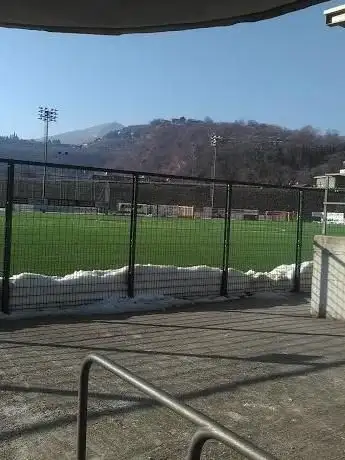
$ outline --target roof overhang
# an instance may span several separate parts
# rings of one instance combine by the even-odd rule
[[[338,26],[345,27],[345,5],[339,5],[341,6],[334,7],[324,11],[325,18],[326,22],[326,25],[331,27]]]
[[[232,25],[236,23],[258,21],[278,16],[323,2],[319,0],[176,0],[172,1],[152,0],[41,0],[2,0],[0,11],[0,27],[20,28],[58,32],[110,35],[115,35],[144,32],[157,32]]]

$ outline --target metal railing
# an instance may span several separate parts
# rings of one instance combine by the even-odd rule
[[[79,283],[80,292],[64,290],[60,299],[54,286],[50,287],[47,280],[39,284],[31,279],[14,289],[12,276],[24,273],[34,273],[50,276],[52,285],[54,276],[65,276],[77,271],[126,269],[125,286],[121,285],[120,296],[134,297],[138,292],[152,294],[151,286],[167,295],[189,297],[200,296],[200,289],[217,270],[208,294],[226,296],[233,293],[229,285],[238,283],[231,270],[267,272],[280,265],[287,264],[294,265],[294,275],[289,289],[298,293],[303,287],[301,280],[301,264],[312,259],[312,241],[314,234],[321,233],[317,225],[312,226],[312,211],[323,211],[323,191],[315,188],[295,187],[132,171],[123,171],[114,169],[7,159],[0,159],[0,207],[3,211],[3,236],[0,240],[0,251],[3,259],[2,272],[1,309],[4,314],[29,309],[41,309],[50,304],[60,308],[70,305],[82,305],[103,299],[103,284],[96,287],[87,278],[83,286]],[[160,212],[165,206],[180,206],[193,209],[193,219],[171,219]],[[181,270],[193,266],[210,266],[211,271],[193,280],[190,272]],[[238,210],[257,210],[257,223],[238,220]],[[292,218],[281,223],[270,220],[268,213],[279,209]],[[46,203],[41,207],[43,167],[47,170],[45,181]],[[139,203],[149,203],[151,218],[142,216]],[[138,269],[138,265],[151,266],[150,279]],[[174,276],[158,270],[162,267],[176,267]],[[122,201],[127,203],[127,211],[122,215],[118,208]],[[210,207],[210,184],[215,184],[212,202],[215,208]],[[272,283],[268,282],[260,288],[272,290]],[[202,214],[201,209],[211,211],[210,215]],[[333,195],[332,202],[340,202]],[[268,218],[263,223],[259,217]]]
[[[219,424],[210,418],[176,399],[167,393],[155,387],[126,369],[104,358],[94,354],[89,354],[82,363],[79,382],[78,424],[77,439],[77,460],[86,460],[87,442],[88,387],[91,364],[95,363],[99,365],[144,393],[156,401],[193,423],[199,427],[192,439],[187,457],[187,460],[200,460],[204,445],[209,440],[216,440],[228,446],[247,458],[253,460],[275,460],[273,456]]]

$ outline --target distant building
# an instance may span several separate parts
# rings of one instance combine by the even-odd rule
[[[186,119],[183,115],[183,117],[177,118],[173,118],[172,120],[172,124],[184,124],[186,123]]]
[[[326,188],[333,189],[344,188],[345,190],[345,169],[339,169],[341,170],[337,173],[327,173],[324,175],[316,176],[314,177],[315,181],[315,186],[318,188]]]

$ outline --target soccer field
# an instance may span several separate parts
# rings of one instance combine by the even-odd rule
[[[85,270],[117,268],[128,265],[129,249],[129,218],[116,216],[27,213],[13,215],[12,252],[12,274],[27,272],[55,275],[63,275],[78,270]],[[182,266],[207,265],[213,267],[220,267],[222,263],[224,224],[223,220],[214,220],[163,218],[154,218],[142,217],[138,219],[136,245],[136,264],[156,264]],[[282,264],[289,264],[295,262],[296,230],[296,222],[242,221],[231,221],[231,234],[230,267],[245,271],[252,269],[258,271],[266,271]],[[308,222],[303,225],[303,240],[302,261],[311,260],[313,235],[321,233],[321,224]],[[329,234],[345,235],[344,226],[329,226]],[[1,235],[1,256],[3,252],[3,235]],[[1,218],[2,233],[4,228],[4,217]]]

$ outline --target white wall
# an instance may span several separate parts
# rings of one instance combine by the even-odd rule
[[[314,237],[314,258],[313,262],[314,268],[312,282],[311,309],[311,315],[322,318],[326,317],[345,320],[345,237],[339,237],[323,236],[319,235]]]

